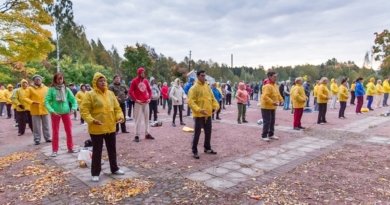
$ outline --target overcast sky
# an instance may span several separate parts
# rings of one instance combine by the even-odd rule
[[[196,60],[201,59],[206,60],[211,59],[216,62],[230,65],[230,55],[234,54],[234,66],[255,66],[262,65],[268,68],[274,65],[320,64],[333,57],[340,61],[354,60],[358,66],[362,66],[365,52],[370,50],[374,40],[374,32],[380,32],[390,28],[390,0],[233,0],[162,0],[158,1],[150,0],[73,0],[73,9],[76,22],[85,26],[88,39],[100,39],[107,49],[114,45],[122,55],[127,45],[135,45],[136,42],[145,43],[154,48],[159,53],[172,57],[179,62],[192,51],[192,59]]]

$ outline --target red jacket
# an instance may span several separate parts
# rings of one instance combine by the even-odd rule
[[[142,72],[144,72],[144,68],[143,67],[139,67],[141,68],[138,68],[137,73],[138,76],[133,79],[130,86],[129,93],[128,93],[131,98],[136,102],[137,100],[141,102],[141,103],[145,103],[152,98],[152,93],[149,82],[146,78],[142,78],[141,75]]]
[[[163,99],[169,99],[169,95],[168,90],[169,90],[168,86],[162,86],[161,91],[161,92]]]

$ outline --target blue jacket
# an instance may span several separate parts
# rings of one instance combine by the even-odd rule
[[[186,95],[188,95],[188,93],[190,89],[193,85],[195,80],[193,77],[190,77],[189,79],[189,83],[188,81],[184,86],[184,88],[183,88]]]
[[[355,91],[355,96],[363,96],[365,95],[365,91],[363,86],[361,82],[357,82],[356,84]]]
[[[219,102],[222,100],[222,96],[218,89],[215,87],[214,88],[213,86],[212,91],[216,100]]]

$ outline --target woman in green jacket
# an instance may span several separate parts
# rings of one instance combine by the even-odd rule
[[[53,152],[51,156],[56,157],[58,152],[59,146],[59,125],[61,118],[63,122],[66,135],[67,147],[69,153],[74,153],[73,147],[72,130],[72,123],[70,117],[70,113],[76,112],[77,106],[77,102],[71,90],[67,88],[62,73],[56,73],[53,78],[53,82],[51,87],[49,89],[45,99],[45,105],[47,109],[51,115],[52,127],[52,148]]]

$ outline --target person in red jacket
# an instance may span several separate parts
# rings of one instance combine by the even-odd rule
[[[134,105],[135,130],[136,129],[134,142],[139,142],[139,138],[142,121],[144,121],[145,127],[145,138],[151,140],[155,139],[150,135],[149,118],[149,104],[151,100],[152,93],[149,82],[145,77],[145,70],[142,66],[137,69],[137,76],[131,82],[129,93],[135,104]]]
[[[165,109],[165,107],[169,99],[169,92],[168,94],[169,87],[167,86],[167,82],[164,82],[162,87],[161,89],[161,93],[163,101],[163,105],[162,103],[163,109]]]

